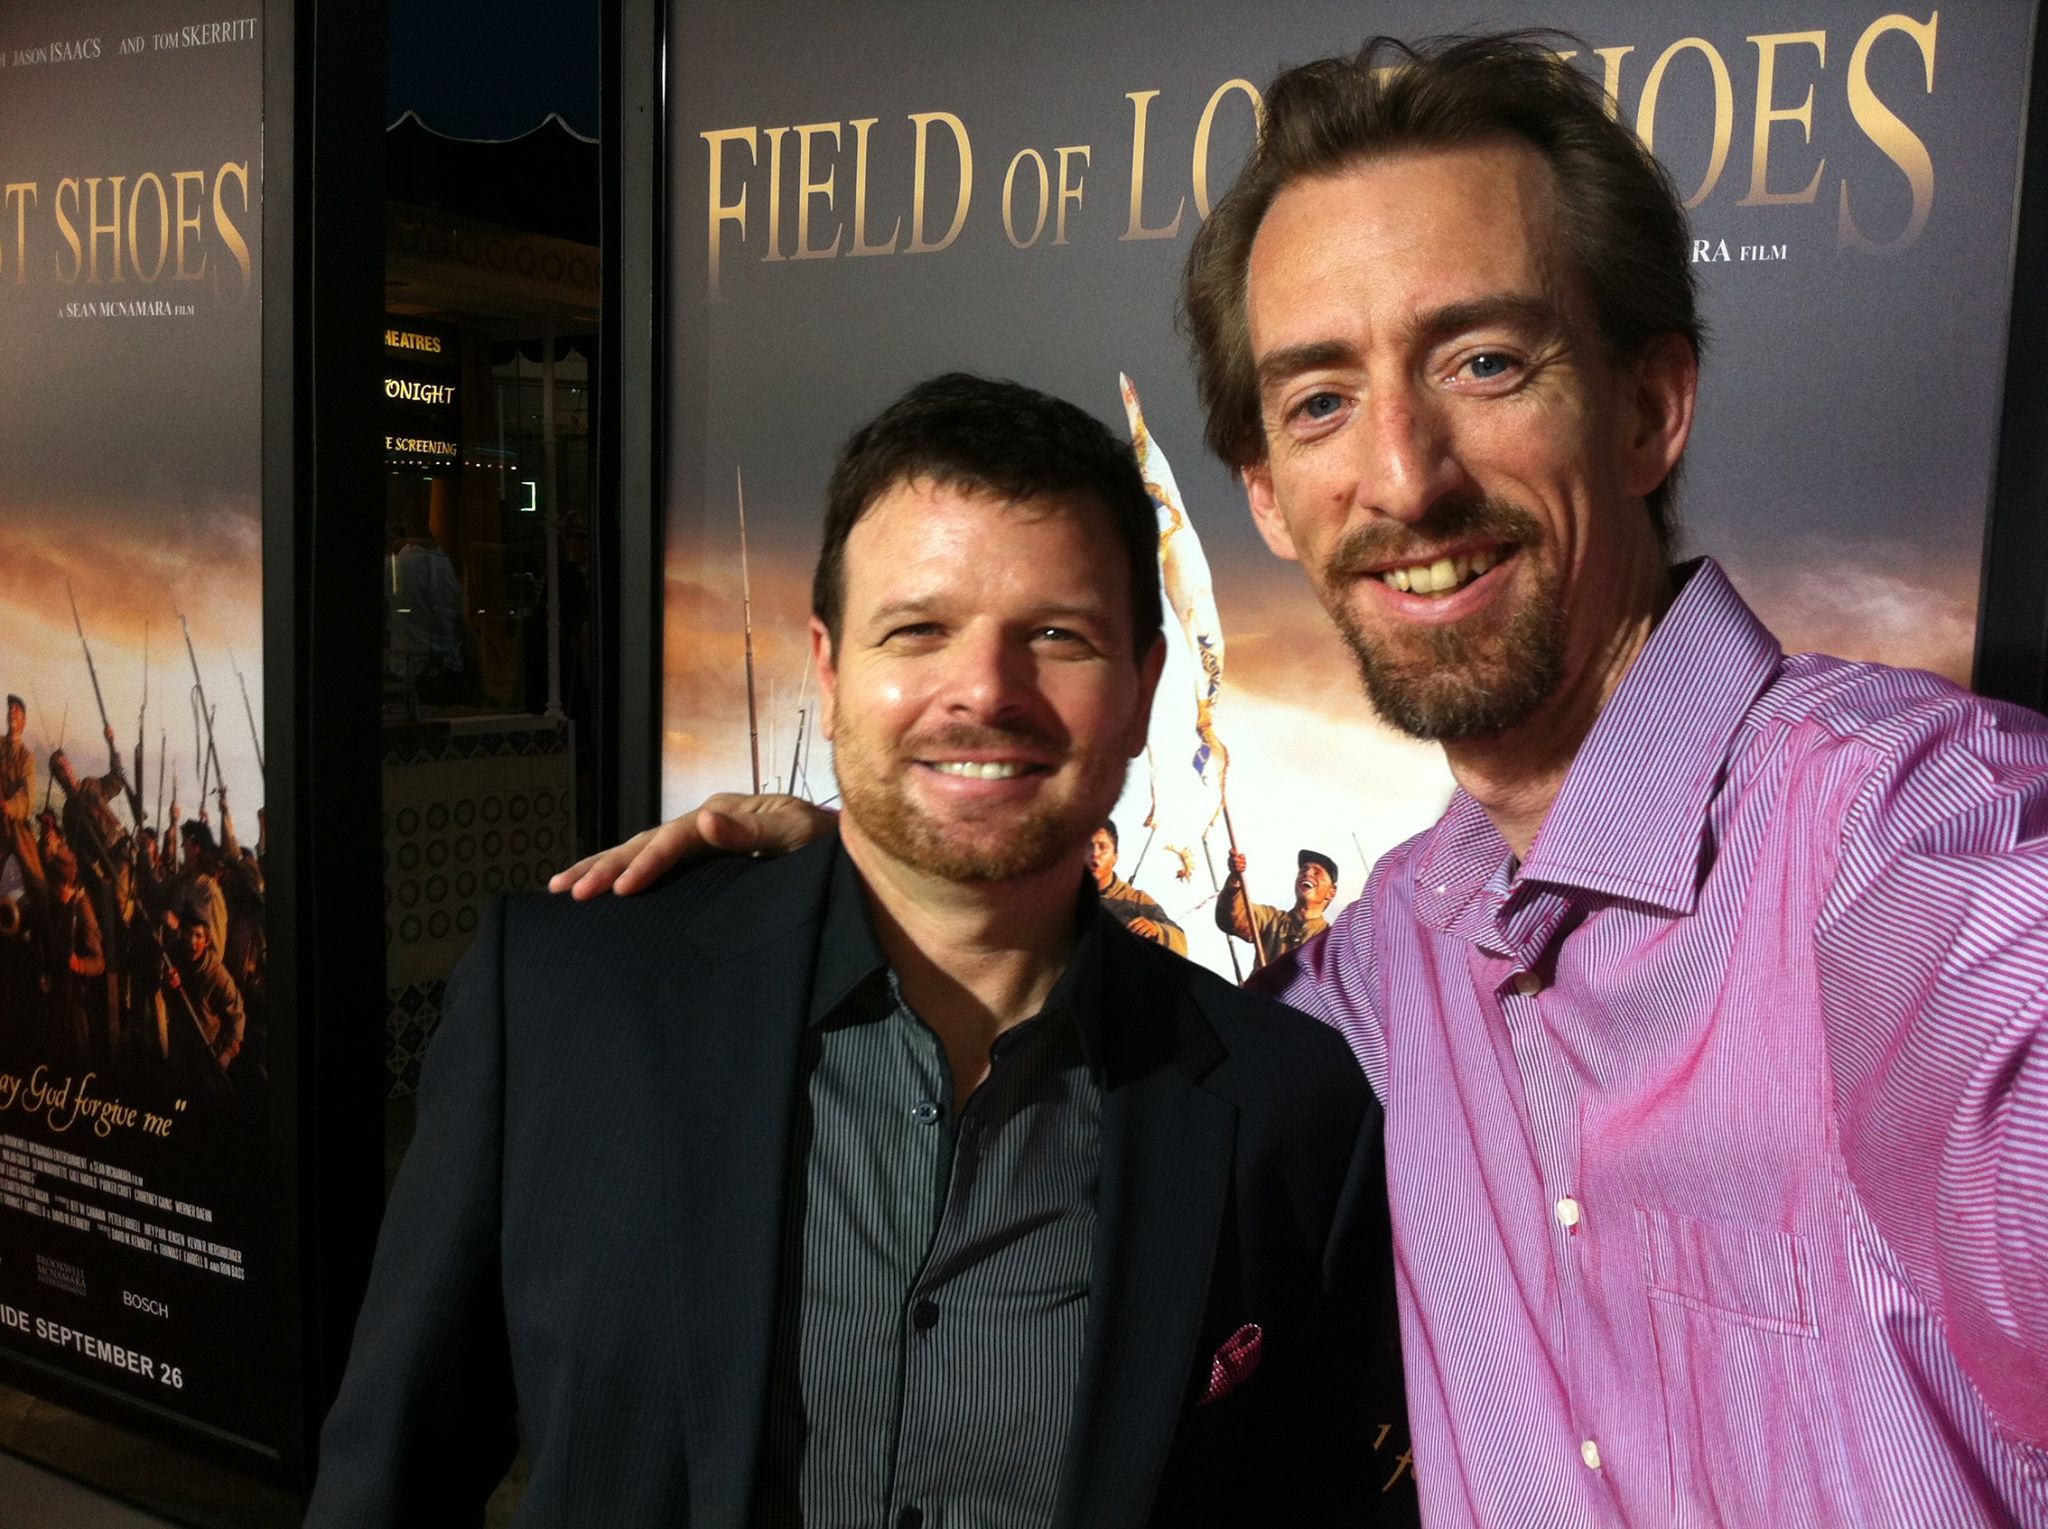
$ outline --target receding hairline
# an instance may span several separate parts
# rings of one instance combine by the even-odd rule
[[[1470,137],[1435,143],[1400,143],[1362,148],[1339,164],[1294,175],[1274,189],[1246,245],[1240,300],[1244,343],[1254,385],[1259,391],[1300,372],[1357,360],[1356,352],[1347,339],[1318,337],[1261,350],[1253,332],[1252,274],[1274,209],[1296,187],[1335,184],[1376,165],[1506,149],[1535,174],[1542,196],[1534,207],[1524,200],[1525,215],[1518,225],[1527,233],[1534,281],[1455,299],[1412,315],[1405,326],[1408,338],[1433,338],[1474,324],[1515,320],[1568,333],[1573,306],[1584,305],[1596,336],[1600,331],[1598,316],[1567,222],[1562,182],[1555,165],[1535,141],[1511,131],[1492,130]]]

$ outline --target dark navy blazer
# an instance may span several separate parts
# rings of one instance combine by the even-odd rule
[[[554,1526],[744,1526],[763,1424],[801,1038],[834,850],[831,839],[780,860],[710,862],[629,900],[520,896],[499,904],[454,979],[423,1079],[418,1132],[391,1199],[341,1393],[326,1423],[309,1524],[326,1529],[473,1524],[524,1433],[532,1474],[517,1523]],[[1378,1105],[1338,1035],[1121,930],[1104,930],[1105,1086],[1098,1228],[1079,1396],[1058,1495],[1059,1528],[1413,1523]],[[1248,1323],[1262,1331],[1260,1367],[1221,1399],[1207,1402],[1215,1353]]]

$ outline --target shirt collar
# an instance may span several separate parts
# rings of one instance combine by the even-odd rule
[[[850,999],[864,983],[874,983],[878,992],[888,991],[890,966],[873,928],[862,879],[842,843],[835,847],[807,1020],[815,1028]],[[1100,1071],[1103,1048],[1102,960],[1104,912],[1092,877],[1083,873],[1076,907],[1078,941],[1040,1013],[1070,1013],[1078,1026],[1084,1058],[1092,1070]]]
[[[808,1021],[815,1027],[842,1004],[865,982],[887,972],[888,963],[875,934],[860,876],[842,842],[835,843],[812,986]]]
[[[1705,816],[1722,778],[1730,744],[1744,717],[1782,661],[1782,650],[1711,558],[1673,570],[1680,591],[1582,743],[1516,881],[1537,881],[1621,897],[1683,914],[1693,907],[1705,843]],[[1447,930],[1491,881],[1497,897],[1508,890],[1502,871],[1509,849],[1479,804],[1460,789],[1430,838],[1417,872],[1425,918]]]

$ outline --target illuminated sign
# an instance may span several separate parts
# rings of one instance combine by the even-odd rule
[[[427,406],[442,407],[454,405],[457,388],[452,384],[428,382],[405,378],[387,377],[383,383],[386,399]]]
[[[394,328],[387,328],[384,334],[384,342],[387,349],[438,356],[444,353],[445,343],[442,336],[413,330]]]
[[[459,457],[460,449],[457,441],[425,437],[385,435],[384,440],[385,451],[391,455],[428,458],[453,462]]]

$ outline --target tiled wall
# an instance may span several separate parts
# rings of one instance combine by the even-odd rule
[[[568,724],[535,720],[531,726],[461,724],[389,730],[384,763],[385,906],[387,979],[387,1094],[409,1093],[417,1087],[420,1063],[439,1020],[447,976],[461,958],[491,900],[497,893],[543,887],[549,876],[574,858],[573,750]]]

